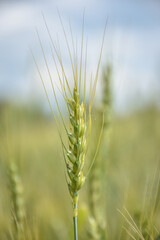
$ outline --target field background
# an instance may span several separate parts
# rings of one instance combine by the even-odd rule
[[[12,106],[8,104],[1,104],[0,111],[0,213],[0,234],[1,238],[8,235],[12,228],[13,221],[11,211],[11,205],[10,192],[8,186],[8,162],[12,157],[16,162],[18,166],[24,190],[23,194],[26,213],[26,221],[29,229],[33,229],[33,235],[39,235],[39,239],[70,239],[72,234],[72,210],[71,201],[65,180],[63,159],[60,141],[54,121],[51,116],[44,114],[39,110],[29,107]],[[130,229],[124,218],[118,211],[124,212],[124,206],[135,219],[138,213],[143,213],[147,218],[146,211],[150,215],[149,209],[153,207],[156,193],[155,189],[158,183],[157,177],[159,173],[160,141],[160,112],[154,105],[125,116],[113,116],[110,137],[109,153],[105,161],[105,167],[104,171],[106,175],[104,187],[102,194],[106,193],[101,206],[105,206],[106,212],[109,239],[128,239],[127,235],[122,226],[125,226]],[[82,239],[86,236],[89,212],[88,190],[87,181],[81,192],[79,210],[79,227],[80,235]],[[159,201],[159,189],[156,202],[157,208],[154,217],[154,224],[159,230],[160,224]],[[94,127],[98,126],[98,118],[94,112],[94,119],[93,123]],[[146,205],[143,204],[146,199]]]
[[[92,169],[80,193],[78,222],[79,240],[136,240],[160,240],[160,114],[160,0],[154,0],[67,0],[11,0],[0,0],[0,7],[0,240],[65,240],[73,239],[72,203],[68,191],[65,176],[65,169],[61,144],[56,125],[50,110],[40,78],[32,57],[32,51],[41,74],[54,111],[56,111],[56,105],[43,53],[43,49],[49,67],[60,108],[68,127],[68,122],[63,99],[60,90],[59,77],[57,73],[51,50],[52,43],[50,36],[62,58],[63,66],[70,86],[73,87],[73,79],[70,52],[74,63],[78,64],[78,72],[82,69],[82,82],[84,81],[85,59],[87,55],[86,74],[86,103],[89,97],[90,79],[95,80],[105,23],[107,18],[107,25],[103,48],[92,118],[92,132],[87,153],[85,170],[86,174],[95,154],[102,123],[102,109],[109,112],[105,121],[111,120],[110,126],[104,130],[99,150]],[[18,239],[19,227],[15,228],[16,216],[21,215],[25,212],[23,234]],[[80,62],[82,41],[83,17],[84,15],[84,35],[82,63],[82,68]],[[52,49],[60,76],[62,76],[61,69],[56,53]],[[106,73],[110,69],[109,88],[105,87]],[[93,217],[92,206],[94,200],[98,219]],[[106,238],[100,238],[96,233],[105,230]],[[66,145],[67,140],[60,121],[59,122]],[[46,29],[44,16],[47,23],[50,35]],[[16,214],[14,205],[19,207]],[[62,31],[64,26],[66,34]]]

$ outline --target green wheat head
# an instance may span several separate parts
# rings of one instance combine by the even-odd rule
[[[10,189],[12,205],[12,211],[15,228],[15,233],[17,237],[17,239],[20,239],[20,236],[23,230],[24,218],[24,212],[23,193],[23,187],[21,181],[20,175],[19,174],[17,165],[14,161],[10,161],[9,168],[9,173]]]
[[[65,145],[62,136],[58,120],[53,110],[40,70],[35,60],[34,55],[33,57],[43,85],[46,95],[56,123],[62,145],[64,158],[66,167],[66,179],[70,195],[72,199],[74,211],[74,216],[77,216],[77,206],[79,191],[82,187],[85,181],[84,169],[86,158],[86,151],[88,143],[88,138],[91,128],[91,113],[95,95],[98,76],[102,52],[104,40],[105,30],[104,31],[100,54],[95,78],[92,86],[92,82],[90,85],[90,90],[89,103],[86,104],[86,83],[87,61],[87,42],[86,45],[86,49],[85,54],[83,54],[83,43],[84,23],[84,15],[83,18],[81,47],[80,64],[78,64],[77,60],[78,58],[73,39],[71,25],[70,26],[70,31],[72,39],[73,55],[72,56],[67,37],[60,15],[59,17],[66,42],[71,64],[73,76],[73,88],[71,88],[71,83],[69,82],[64,69],[63,62],[61,56],[60,50],[55,45],[51,35],[47,24],[45,18],[44,19],[45,25],[52,45],[51,50],[53,60],[57,71],[59,82],[61,87],[60,92],[62,93],[66,106],[68,113],[68,117],[70,124],[70,130],[68,130],[60,108],[56,94],[55,87],[46,58],[40,38],[38,32],[37,33],[46,67],[51,83],[54,96],[57,106],[58,114],[62,121],[68,140],[68,146]],[[84,55],[84,72],[82,71],[83,59],[83,55]],[[58,70],[57,60],[60,67],[61,71]]]
[[[72,197],[75,211],[74,212],[74,216],[77,216],[77,210],[76,206],[78,201],[78,192],[81,188],[83,185],[85,181],[85,177],[83,172],[86,154],[86,133],[87,129],[86,116],[86,109],[85,109],[83,101],[80,104],[80,95],[77,86],[77,81],[76,83],[73,92],[72,98],[68,99],[69,111],[69,115],[70,123],[72,130],[72,131],[68,133],[69,147],[67,151],[66,152],[67,159],[65,159],[66,163],[68,178],[68,186],[71,197]]]
[[[58,78],[60,85],[60,91],[64,99],[68,113],[68,119],[71,126],[68,128],[64,119],[63,114],[60,108],[58,100],[56,95],[55,84],[51,75],[49,67],[38,32],[37,33],[43,56],[50,80],[53,92],[57,107],[58,113],[58,117],[56,116],[51,104],[45,85],[44,81],[39,68],[35,60],[34,55],[33,57],[47,97],[49,105],[51,109],[56,123],[62,146],[63,153],[66,170],[66,179],[70,195],[72,199],[73,209],[74,235],[74,239],[78,239],[77,223],[78,209],[78,201],[79,193],[85,181],[86,177],[90,170],[92,166],[93,160],[87,172],[85,165],[86,161],[86,152],[88,144],[88,141],[91,129],[91,115],[96,89],[103,46],[105,33],[106,25],[105,26],[103,37],[98,64],[95,77],[94,76],[93,85],[91,79],[90,88],[89,101],[86,101],[86,91],[87,61],[87,40],[86,43],[86,49],[84,54],[83,49],[84,42],[83,38],[84,32],[84,13],[83,16],[82,32],[80,61],[78,64],[77,44],[75,48],[75,46],[70,23],[69,23],[72,42],[73,56],[72,55],[67,37],[61,18],[59,13],[59,17],[66,42],[66,43],[71,65],[73,80],[72,84],[68,79],[65,72],[60,50],[61,47],[57,48],[53,40],[44,16],[43,16],[45,24],[51,43],[51,50],[52,58],[54,62],[57,72]],[[62,136],[60,127],[59,122],[61,118],[68,141],[68,144],[65,144]],[[86,176],[84,170],[85,168]]]
[[[104,117],[104,124],[102,136],[101,143],[98,153],[93,166],[91,172],[89,179],[89,193],[90,199],[89,197],[90,217],[90,222],[89,235],[91,239],[97,239],[101,240],[106,239],[105,235],[106,235],[106,224],[105,214],[102,214],[102,212],[105,212],[105,207],[102,208],[102,199],[104,199],[106,192],[106,163],[108,160],[108,155],[109,135],[111,119],[111,86],[112,70],[111,65],[107,65],[104,70],[102,78],[103,84],[102,99],[102,107],[97,109],[97,113],[99,121],[98,122],[98,132],[101,126],[102,115]],[[107,146],[107,151],[105,150]],[[97,130],[96,133],[97,135]]]

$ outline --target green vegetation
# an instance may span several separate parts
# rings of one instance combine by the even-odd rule
[[[97,143],[95,154],[92,158],[88,170],[86,167],[86,154],[88,150],[90,135],[91,133],[92,111],[95,95],[103,47],[105,35],[106,25],[105,25],[99,58],[95,75],[92,82],[92,75],[89,84],[89,100],[86,101],[87,61],[87,41],[86,44],[85,55],[83,50],[84,40],[84,13],[83,15],[82,34],[80,52],[80,59],[78,62],[77,44],[75,45],[72,34],[72,29],[70,24],[70,31],[72,39],[72,45],[73,57],[72,55],[70,47],[60,14],[58,13],[66,43],[72,70],[72,76],[69,81],[64,69],[63,62],[61,55],[60,49],[57,48],[52,38],[46,21],[44,17],[44,21],[51,43],[51,51],[55,66],[60,86],[58,89],[63,97],[64,103],[65,103],[68,115],[65,119],[57,97],[56,86],[48,63],[38,31],[37,34],[43,57],[50,81],[57,109],[57,117],[54,109],[53,109],[51,101],[46,88],[46,84],[33,53],[31,52],[45,92],[52,114],[54,118],[62,146],[62,150],[65,166],[65,174],[67,186],[72,200],[73,212],[73,217],[74,239],[78,240],[78,225],[77,221],[78,217],[78,206],[79,192],[84,184],[86,178],[91,169],[98,151],[100,140],[102,134],[103,124],[100,133],[99,141]],[[65,143],[65,139],[62,135],[61,127],[59,121],[62,120],[62,125],[66,134],[67,145]],[[60,66],[61,70],[58,69],[57,62]]]
[[[71,28],[73,58],[67,37],[60,15],[59,15],[69,55],[72,71],[72,76],[69,81],[65,72],[60,50],[54,43],[44,17],[44,21],[51,43],[51,52],[59,81],[58,89],[52,77],[40,37],[37,31],[43,58],[52,89],[55,102],[54,109],[52,104],[46,85],[36,60],[32,54],[52,113],[52,117],[45,115],[40,108],[28,106],[24,107],[5,104],[0,105],[0,220],[0,239],[29,240],[73,239],[112,240],[116,239],[158,240],[160,236],[159,229],[160,224],[159,203],[160,192],[159,187],[160,176],[159,171],[160,127],[160,112],[153,106],[127,116],[114,116],[112,112],[112,98],[111,89],[112,67],[108,65],[103,74],[103,83],[102,102],[100,106],[93,104],[95,95],[104,41],[105,31],[103,35],[101,48],[95,76],[91,76],[88,90],[87,73],[87,43],[84,55],[83,50],[84,18],[83,18],[80,61],[78,65],[78,54],[74,44]],[[60,91],[67,109],[67,114],[59,104],[56,89]]]
[[[40,112],[28,111],[26,108],[14,107],[7,105],[1,105],[0,110],[0,215],[0,239],[17,239],[13,236],[15,229],[15,224],[13,220],[14,212],[12,205],[11,194],[8,175],[8,167],[9,159],[14,159],[16,164],[23,188],[23,196],[25,212],[25,235],[24,239],[43,239],[47,240],[54,239],[73,239],[72,221],[71,217],[72,209],[70,198],[65,181],[63,156],[61,148],[61,144],[56,127],[53,120],[49,117]],[[99,206],[100,211],[106,216],[107,239],[131,239],[130,234],[136,239],[159,239],[160,220],[159,179],[160,121],[160,112],[154,107],[149,107],[131,115],[118,117],[112,116],[112,133],[110,136],[110,142],[109,155],[105,160],[102,175],[105,171],[104,195],[99,204],[105,207],[104,210]],[[79,200],[79,239],[90,239],[88,232],[89,227],[88,222],[90,215],[88,201],[88,190],[87,183],[81,191],[81,196]],[[97,125],[97,121],[96,113],[94,113],[93,130]],[[89,161],[90,153],[85,160]]]

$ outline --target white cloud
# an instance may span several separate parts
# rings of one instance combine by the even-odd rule
[[[13,4],[7,5],[9,4],[3,5],[1,6],[0,13],[0,26],[1,32],[0,30],[0,35],[4,35],[11,34],[22,29],[24,29],[30,27],[33,23],[34,16],[35,12],[34,6],[33,4],[15,3]]]

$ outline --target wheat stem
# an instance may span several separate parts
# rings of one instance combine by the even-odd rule
[[[77,215],[73,216],[74,232],[74,240],[78,240],[78,232],[77,219]],[[77,204],[75,204],[74,207],[74,211],[77,212]]]

